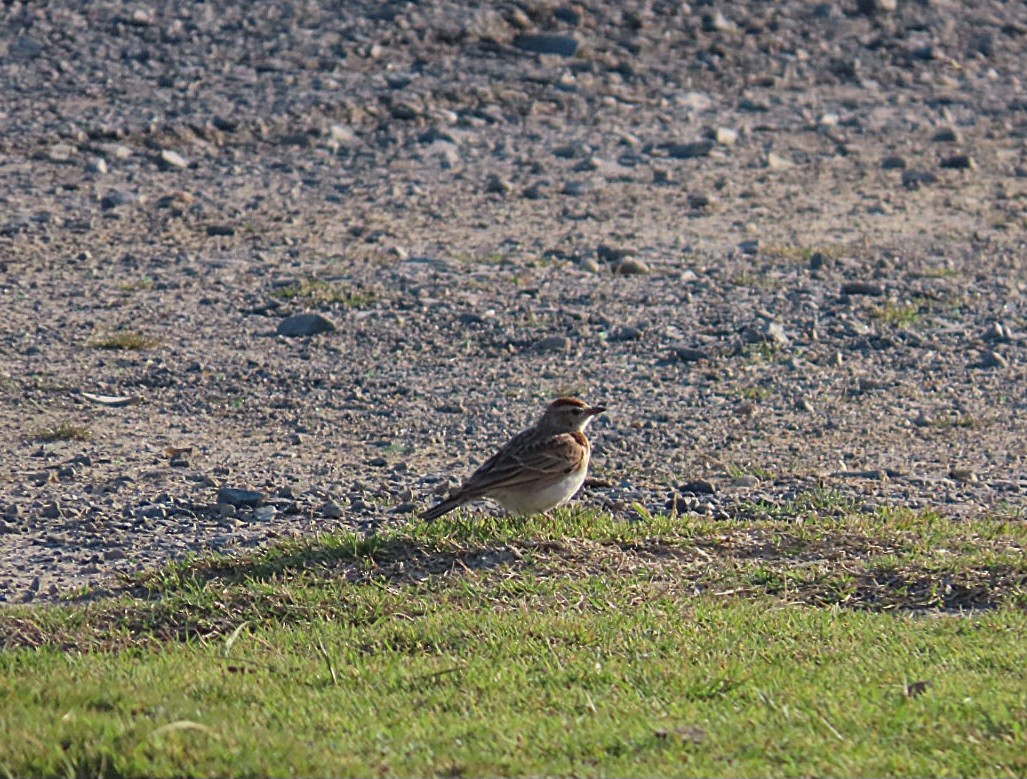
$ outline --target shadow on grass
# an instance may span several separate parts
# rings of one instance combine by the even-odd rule
[[[719,525],[675,528],[667,523],[593,524],[584,532],[579,520],[554,526],[493,520],[460,521],[440,526],[408,525],[370,536],[348,533],[277,545],[244,557],[213,556],[197,558],[127,578],[115,597],[78,606],[0,611],[0,645],[111,649],[173,641],[205,640],[231,634],[240,624],[302,624],[322,620],[361,626],[396,617],[409,618],[436,608],[440,602],[457,602],[467,609],[509,604],[511,583],[537,607],[572,601],[582,609],[608,609],[630,591],[630,598],[770,598],[788,604],[879,611],[973,612],[1006,604],[1027,608],[1027,563],[1000,540],[991,548],[965,543],[940,559],[930,554],[915,533],[886,536],[832,527],[794,531],[775,526]]]

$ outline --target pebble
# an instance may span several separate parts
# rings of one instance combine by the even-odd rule
[[[286,337],[306,337],[336,331],[336,325],[324,315],[317,312],[308,312],[292,315],[282,320],[277,327],[277,334]]]
[[[621,342],[625,341],[636,340],[642,337],[643,331],[637,327],[631,326],[626,326],[622,325],[613,330],[607,339],[612,342]]]
[[[51,146],[47,151],[47,158],[52,162],[61,163],[65,163],[69,161],[78,154],[78,149],[70,144],[62,143],[58,143]]]
[[[620,275],[644,275],[650,273],[650,268],[644,261],[629,256],[617,264],[614,269],[614,272]]]
[[[790,344],[790,340],[785,331],[784,326],[777,322],[771,322],[766,326],[765,333],[768,340],[780,346],[786,346]]]
[[[276,508],[272,506],[259,506],[253,510],[252,515],[254,520],[263,522],[267,522],[273,520],[277,514]]]
[[[901,156],[895,155],[889,155],[881,159],[881,168],[885,170],[890,170],[897,169],[901,170],[907,167],[906,159]]]
[[[108,172],[108,166],[105,160],[100,157],[93,157],[88,160],[85,166],[86,173],[105,174]]]
[[[860,281],[844,282],[840,289],[840,294],[844,296],[884,296],[884,290],[880,285],[872,282]]]
[[[958,483],[970,483],[977,482],[979,478],[975,471],[969,468],[957,467],[951,467],[949,473],[949,477]]]
[[[331,519],[337,519],[342,517],[344,513],[342,508],[332,501],[327,501],[318,508],[317,512],[320,516]]]
[[[984,339],[989,341],[1004,342],[1009,343],[1012,339],[1012,334],[1008,327],[998,322],[993,322],[987,329],[983,335]]]
[[[856,4],[859,11],[866,15],[874,15],[878,13],[894,13],[897,9],[897,0],[857,0]]]
[[[715,490],[714,486],[710,481],[703,479],[696,479],[677,486],[678,493],[689,495],[715,495]]]
[[[1006,368],[1009,364],[1008,360],[998,352],[991,350],[983,352],[977,367],[988,369],[993,368]]]
[[[218,490],[217,497],[218,504],[226,504],[236,508],[246,506],[257,506],[263,503],[264,499],[264,495],[258,491],[246,489],[235,488],[223,486]]]
[[[680,143],[672,144],[667,147],[667,151],[669,156],[676,159],[688,159],[702,157],[708,155],[714,146],[714,142],[710,140],[703,140],[689,143]]]
[[[574,56],[577,51],[579,44],[577,38],[572,35],[568,35],[556,33],[533,33],[516,35],[513,40],[513,45],[522,50],[538,54],[547,54],[568,57]]]
[[[738,131],[725,127],[719,127],[714,130],[713,139],[719,144],[726,146],[733,146],[736,142],[738,138]]]
[[[771,170],[780,170],[793,167],[795,163],[789,159],[774,152],[769,152],[766,158],[766,167]]]
[[[687,200],[690,209],[697,210],[704,210],[709,209],[713,206],[718,203],[717,199],[713,196],[706,193],[697,192],[688,194]]]
[[[559,335],[553,335],[545,337],[534,343],[531,347],[532,351],[543,353],[569,351],[572,345],[570,338]]]
[[[492,194],[499,194],[504,195],[510,192],[512,188],[511,182],[495,174],[490,174],[487,179],[485,187],[485,192]]]
[[[110,210],[120,206],[134,203],[139,201],[138,196],[134,193],[121,190],[108,190],[100,200],[101,206],[104,210]]]
[[[188,163],[181,155],[174,151],[170,150],[162,150],[159,155],[159,164],[162,169],[166,170],[179,169],[183,169],[188,167]]]
[[[956,131],[951,128],[942,128],[933,135],[931,140],[935,142],[944,143],[954,143],[959,142],[960,139]]]
[[[942,159],[940,163],[940,167],[946,169],[971,169],[976,168],[976,163],[971,156],[964,154],[957,154]]]
[[[14,61],[24,62],[38,57],[44,50],[44,45],[38,40],[27,35],[18,35],[10,45],[7,53],[9,58]]]
[[[936,176],[930,172],[911,169],[909,170],[904,170],[901,177],[901,184],[907,189],[915,190],[924,185],[934,184],[937,180]]]
[[[760,482],[759,478],[751,474],[742,474],[732,480],[731,485],[733,487],[743,489],[751,489],[759,486],[761,482]]]
[[[701,349],[684,346],[675,346],[672,350],[678,359],[684,362],[697,362],[701,360],[705,360],[710,359],[709,353]]]

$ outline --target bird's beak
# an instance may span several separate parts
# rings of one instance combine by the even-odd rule
[[[588,409],[589,416],[595,416],[600,414],[606,411],[608,409],[604,406],[593,406]]]

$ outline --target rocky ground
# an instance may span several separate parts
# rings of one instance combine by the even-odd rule
[[[955,520],[983,514],[1022,521],[1027,504],[1027,5],[995,0],[712,2],[508,0],[480,8],[478,3],[278,0],[167,3],[54,0],[0,6],[0,595],[8,603],[101,593],[113,575],[193,553],[238,550],[281,537],[404,521],[467,473],[557,394],[575,393],[611,408],[594,427],[594,478],[578,499],[629,519],[650,510],[742,517],[809,504],[828,510],[932,509]],[[289,336],[304,311],[327,332]]]

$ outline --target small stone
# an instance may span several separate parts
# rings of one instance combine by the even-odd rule
[[[579,268],[584,271],[592,273],[598,273],[601,271],[601,267],[596,260],[590,257],[586,257],[581,260],[579,264]]]
[[[339,124],[332,124],[329,130],[329,136],[332,142],[338,145],[347,147],[355,145],[358,141],[358,137],[355,131],[347,125]]]
[[[337,519],[343,517],[343,509],[335,503],[331,501],[327,501],[319,507],[318,512],[319,515],[330,519]]]
[[[933,426],[936,422],[934,418],[929,413],[922,409],[920,409],[917,416],[913,421],[913,424],[917,427],[924,428]]]
[[[795,402],[795,409],[807,413],[815,413],[815,408],[808,398],[802,397]]]
[[[702,157],[708,155],[714,146],[713,140],[703,140],[689,143],[672,144],[667,147],[667,151],[670,157],[677,159],[688,159]]]
[[[620,275],[643,275],[648,274],[650,270],[647,264],[638,258],[628,257],[623,260],[615,267],[614,272]]]
[[[1008,360],[1001,354],[992,350],[983,353],[977,367],[989,369],[992,368],[1004,368],[1008,367]]]
[[[760,241],[756,239],[743,241],[738,244],[738,248],[741,253],[748,256],[756,255],[759,251],[760,247]]]
[[[794,166],[794,162],[774,152],[770,152],[766,158],[766,167],[771,170],[780,170],[790,168]]]
[[[555,33],[535,33],[533,34],[521,34],[514,37],[513,42],[514,46],[528,52],[539,54],[548,54],[569,57],[575,56],[579,45],[578,40],[572,35],[567,35]]]
[[[881,168],[885,170],[891,170],[895,169],[900,170],[905,169],[907,166],[906,160],[902,157],[897,155],[889,155],[881,159]]]
[[[715,494],[715,489],[712,483],[707,480],[701,479],[685,482],[677,488],[679,493],[689,495],[711,495]]]
[[[940,163],[940,167],[946,169],[971,169],[976,168],[976,164],[972,157],[966,154],[958,154],[942,159]]]
[[[276,508],[272,506],[261,506],[254,509],[252,515],[255,520],[263,522],[271,521],[276,516],[277,512]]]
[[[66,143],[58,143],[51,146],[47,151],[46,156],[51,162],[62,163],[68,162],[78,153],[78,149],[74,146]]]
[[[277,334],[286,337],[306,337],[336,331],[336,326],[332,321],[318,312],[308,312],[290,316],[280,322],[277,328]]]
[[[978,481],[978,475],[972,469],[959,467],[951,467],[949,473],[949,478],[950,478],[958,483],[964,484]]]
[[[103,174],[108,173],[108,166],[105,160],[100,157],[93,157],[85,164],[85,170],[90,173]]]
[[[714,130],[714,140],[719,144],[726,146],[731,146],[736,143],[738,136],[738,132],[733,129],[725,127],[719,127]]]
[[[217,502],[238,508],[244,506],[258,506],[263,503],[264,497],[262,493],[254,490],[243,489],[227,487],[221,487],[218,492],[217,497]]]
[[[27,61],[38,57],[44,50],[44,45],[39,41],[26,35],[19,35],[10,45],[8,49],[8,55],[11,60],[16,61]]]
[[[768,340],[780,346],[786,346],[790,344],[790,340],[785,331],[783,325],[777,322],[770,322],[765,329],[765,334]]]
[[[407,501],[398,505],[389,511],[391,514],[402,515],[406,515],[415,512],[418,507],[418,504],[412,501]]]
[[[751,489],[759,486],[760,482],[759,478],[751,474],[742,474],[732,480],[731,485],[736,488],[745,489]]]
[[[207,226],[206,231],[206,235],[213,237],[224,237],[233,236],[235,233],[235,227],[230,224],[212,224]]]
[[[904,170],[901,177],[901,183],[906,189],[915,190],[919,189],[921,186],[933,184],[937,181],[936,175],[928,171],[910,170]]]
[[[839,293],[844,296],[873,296],[878,297],[884,295],[884,289],[877,283],[862,281],[843,282]]]
[[[709,354],[705,350],[684,346],[674,346],[673,350],[676,357],[683,362],[696,362],[709,359]]]
[[[139,199],[137,195],[130,192],[119,190],[110,190],[101,198],[101,208],[105,210],[110,210],[120,206],[137,202]]]
[[[606,244],[601,244],[596,248],[596,253],[599,259],[604,262],[616,263],[628,257],[631,253],[629,250],[613,247]]]
[[[933,135],[931,140],[935,142],[944,143],[955,143],[960,141],[959,137],[955,130],[951,128],[942,128]]]
[[[41,517],[48,519],[56,519],[62,517],[62,512],[58,502],[52,501],[45,505],[41,511]]]
[[[735,26],[731,21],[727,19],[721,11],[718,10],[712,13],[704,13],[701,20],[702,30],[705,32],[725,32],[733,30]]]
[[[512,187],[510,182],[495,174],[490,174],[486,182],[485,191],[490,194],[499,194],[504,195],[511,191]]]
[[[696,210],[703,210],[707,209],[715,202],[715,198],[705,193],[698,192],[689,194],[687,199],[688,201],[689,208]]]
[[[566,336],[554,335],[543,338],[535,343],[531,348],[532,351],[544,353],[549,352],[560,352],[570,350],[572,344],[570,339]]]
[[[809,262],[809,268],[814,271],[819,270],[827,264],[830,258],[824,253],[820,251],[815,251],[810,255]]]
[[[866,15],[871,16],[880,13],[891,13],[896,11],[897,7],[897,0],[857,0],[857,7],[860,12]]]
[[[993,322],[988,328],[983,335],[984,340],[999,342],[1009,342],[1013,339],[1009,328],[998,322]]]
[[[183,169],[188,167],[188,162],[180,155],[176,152],[171,150],[162,150],[158,159],[159,165],[163,170]]]
[[[642,337],[643,333],[641,329],[631,326],[619,326],[609,335],[608,340],[612,342],[618,342],[636,340]]]

